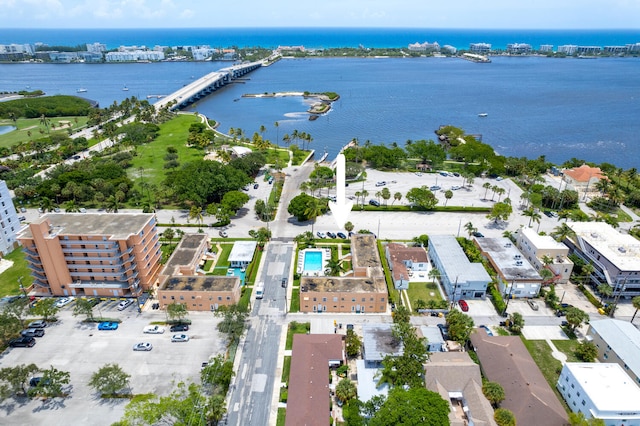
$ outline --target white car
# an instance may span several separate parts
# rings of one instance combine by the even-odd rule
[[[151,334],[161,334],[165,332],[165,330],[164,328],[157,325],[149,325],[151,326],[146,326],[143,331],[144,333]]]
[[[151,351],[153,347],[151,343],[146,342],[142,342],[134,345],[133,348],[134,351]]]
[[[189,341],[189,336],[185,334],[176,334],[172,336],[171,341],[174,342],[185,342]]]
[[[58,299],[56,303],[55,304],[56,307],[61,308],[65,306],[73,301],[73,298],[69,297],[65,297]]]
[[[125,299],[127,300],[122,300],[118,305],[117,309],[120,311],[124,310],[125,309],[130,305],[133,304],[133,300],[129,299]]]

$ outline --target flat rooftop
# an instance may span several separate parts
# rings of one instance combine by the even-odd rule
[[[581,238],[590,245],[619,269],[623,271],[635,271],[640,270],[640,241],[627,234],[622,234],[609,225],[603,222],[576,222],[569,225],[577,235],[575,236]]]
[[[302,277],[300,280],[301,292],[309,291],[328,292],[370,292],[374,293],[387,292],[386,283],[383,277],[377,277],[373,278],[365,277]]]
[[[403,353],[403,346],[400,340],[393,336],[392,330],[393,324],[379,323],[381,324],[362,324],[363,336],[364,358],[367,361],[382,361],[387,355],[396,356],[401,356]]]
[[[566,363],[565,366],[569,370],[576,380],[583,388],[599,411],[628,412],[637,412],[639,407],[640,397],[640,388],[636,385],[628,374],[616,363]]]
[[[253,258],[257,243],[256,241],[236,241],[233,246],[228,258],[229,262],[250,262]]]
[[[233,291],[234,288],[240,285],[240,278],[236,276],[175,276],[168,279],[160,290],[177,291]]]
[[[536,281],[542,281],[541,276],[531,264],[508,238],[476,238],[476,243],[480,248],[484,252],[490,257],[495,265],[501,272],[505,279],[509,281],[521,281],[525,280]]]
[[[373,268],[382,273],[381,261],[378,253],[376,236],[369,234],[357,234],[352,236],[351,240],[352,250],[353,267],[366,267]]]
[[[442,263],[444,271],[451,281],[456,277],[459,282],[468,282],[483,281],[490,282],[491,278],[481,263],[471,263],[462,249],[455,237],[448,235],[433,235],[429,237],[429,245],[434,249]]]
[[[60,236],[68,235],[70,236],[85,235],[108,236],[113,239],[124,239],[132,235],[139,234],[147,223],[154,219],[154,214],[138,213],[140,214],[100,213],[48,213],[33,221],[32,224],[40,224],[48,220],[53,228],[53,234]],[[18,238],[33,238],[30,227],[26,226],[20,233]]]
[[[166,274],[170,275],[174,273],[176,268],[180,266],[185,266],[195,264],[200,259],[196,259],[201,255],[199,248],[200,249],[204,243],[205,245],[208,238],[207,234],[185,234],[181,240],[168,261],[165,266]]]
[[[634,373],[638,377],[640,377],[640,332],[634,325],[629,322],[616,319],[607,318],[605,319],[590,321],[590,326],[612,349],[616,354]]]
[[[531,228],[523,227],[518,230],[518,232],[522,233],[535,247],[538,251],[543,250],[564,250],[568,253],[568,247],[564,244],[555,240],[554,238],[548,235],[540,235]]]

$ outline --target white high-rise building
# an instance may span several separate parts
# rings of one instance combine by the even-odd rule
[[[17,233],[20,229],[21,225],[8,188],[5,181],[0,180],[0,252],[3,256],[14,250],[17,240]]]

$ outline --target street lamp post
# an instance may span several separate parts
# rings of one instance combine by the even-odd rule
[[[456,296],[458,285],[458,280],[459,276],[456,276],[456,279],[453,287],[452,302],[451,308],[452,310],[454,306],[455,307],[456,300]]]

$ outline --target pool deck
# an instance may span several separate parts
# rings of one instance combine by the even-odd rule
[[[324,276],[324,268],[326,264],[327,259],[331,257],[331,249],[327,248],[314,248],[310,249],[305,249],[301,251],[302,255],[298,259],[297,272],[303,276]],[[305,257],[307,251],[316,251],[322,253],[322,268],[318,271],[305,271],[304,268]]]

